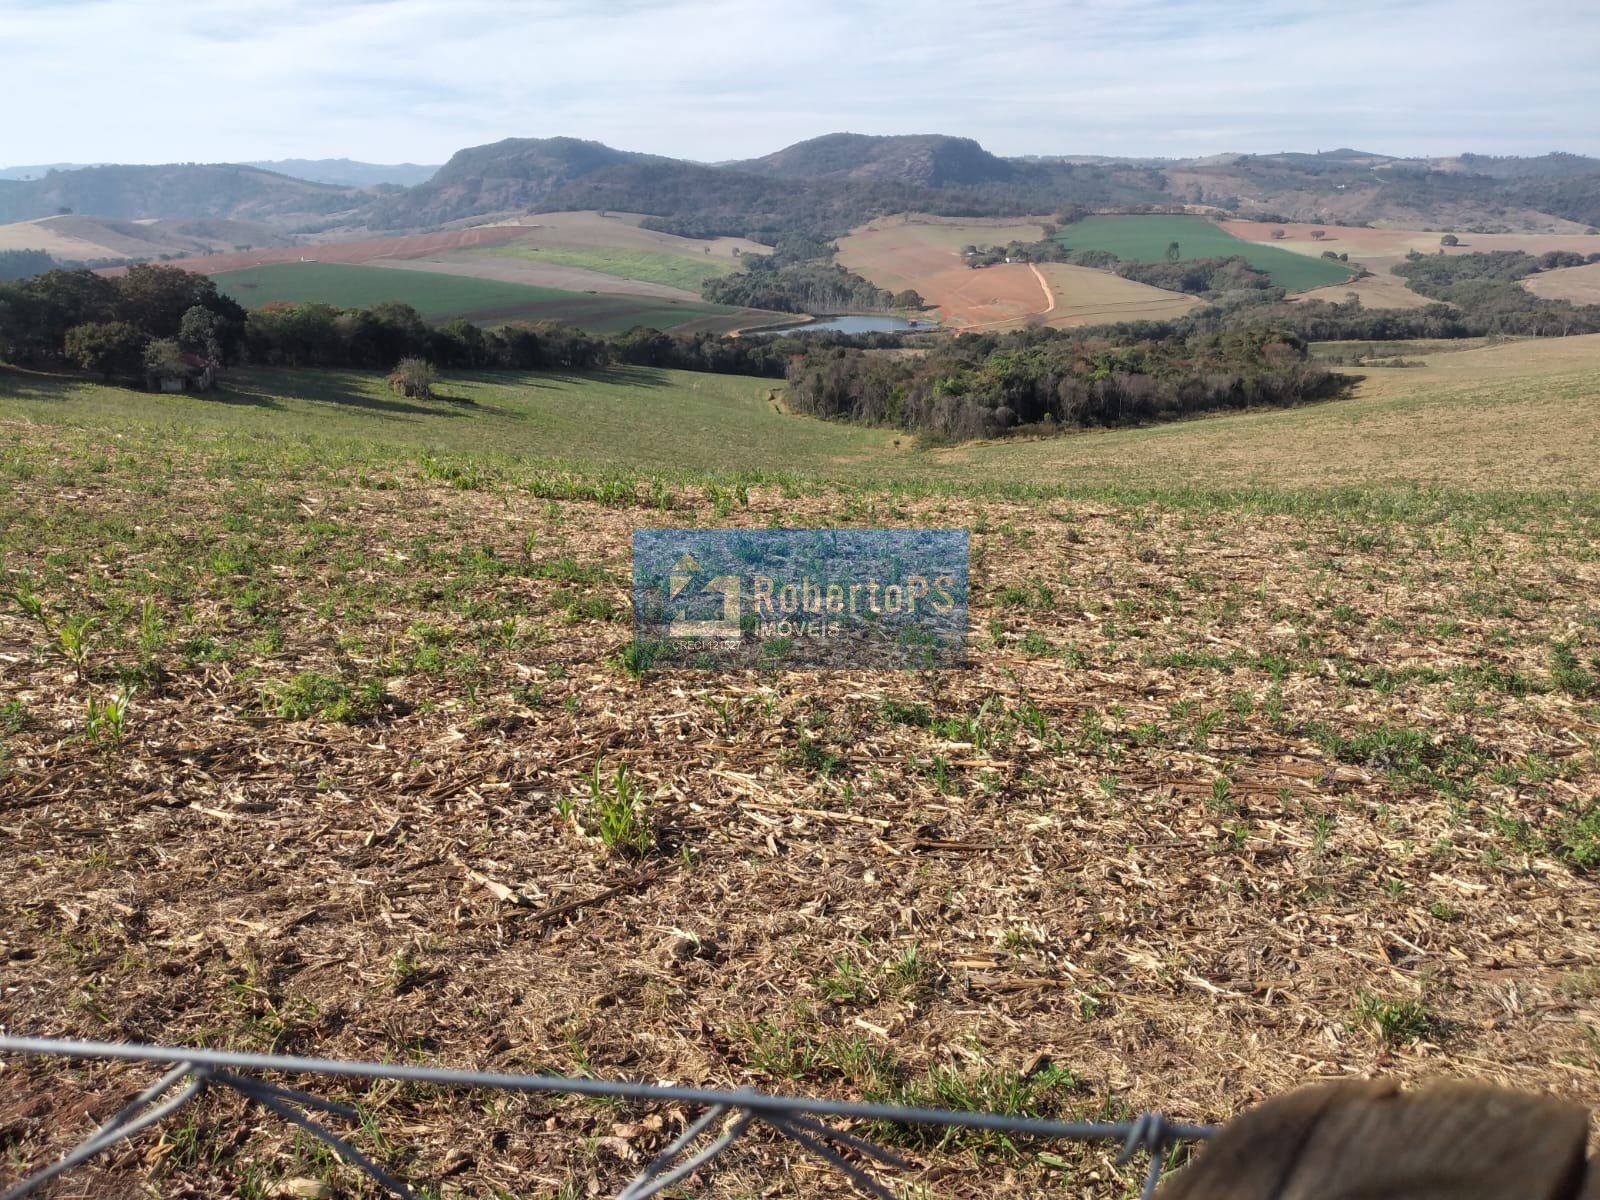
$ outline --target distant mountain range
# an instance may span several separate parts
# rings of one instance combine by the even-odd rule
[[[970,139],[933,134],[878,136],[838,133],[804,141],[760,158],[710,165],[634,152],[573,138],[513,138],[460,151],[441,167],[366,164],[345,160],[278,160],[272,163],[16,168],[0,173],[0,223],[34,219],[68,210],[113,220],[228,218],[310,235],[427,228],[542,210],[601,209],[649,214],[657,226],[688,234],[756,234],[768,239],[794,229],[834,236],[870,217],[907,210],[966,216],[1065,215],[1092,208],[1185,207],[1274,220],[1495,230],[1579,230],[1600,224],[1600,159],[1557,153],[1534,157],[1403,158],[1344,148],[1317,153],[1227,154],[1187,159],[1118,158],[1099,156],[997,157]],[[7,177],[44,171],[33,180]]]
[[[437,165],[399,164],[374,164],[343,158],[331,159],[293,159],[250,161],[240,164],[312,182],[363,188],[391,185],[405,187],[425,182],[438,170]],[[74,171],[117,164],[96,163],[92,164],[55,163],[0,168],[0,180],[28,181],[41,179],[51,171]]]
[[[389,185],[408,187],[426,182],[438,169],[438,165],[398,164],[373,164],[344,158],[311,160],[293,159],[254,161],[247,165],[309,181],[335,185],[368,188]]]
[[[172,219],[219,218],[267,223],[282,226],[301,225],[337,212],[361,207],[373,198],[369,192],[306,181],[248,166],[231,164],[184,164],[165,166],[101,166],[51,172],[34,181],[0,181],[0,222],[12,222],[59,214],[72,213],[115,219],[167,218]]]

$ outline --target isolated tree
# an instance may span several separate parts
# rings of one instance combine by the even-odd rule
[[[1171,241],[1166,250],[1166,257],[1168,261],[1176,262],[1181,259],[1181,252],[1179,242]]]
[[[1278,227],[1271,230],[1271,237],[1275,240],[1282,240],[1286,235],[1286,228]]]
[[[99,373],[107,382],[116,374],[132,375],[139,368],[146,337],[136,328],[125,321],[82,323],[66,331],[64,347],[67,358],[86,370]]]
[[[1326,231],[1322,229],[1312,229],[1309,235],[1315,240],[1321,240],[1326,237]]]
[[[438,381],[438,374],[433,365],[426,360],[418,357],[408,357],[401,360],[395,369],[394,376],[406,396],[429,400],[434,397],[433,388]]]
[[[1459,238],[1453,234],[1446,234],[1440,238],[1440,245],[1446,247],[1454,247],[1459,245]]]

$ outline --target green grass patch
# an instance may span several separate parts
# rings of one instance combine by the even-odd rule
[[[622,278],[671,286],[698,293],[703,282],[707,279],[731,273],[739,269],[737,263],[711,255],[698,258],[692,256],[608,247],[591,248],[540,246],[513,243],[474,249],[474,254],[586,269]]]
[[[722,305],[631,296],[594,294],[426,271],[312,262],[272,264],[214,275],[217,287],[250,310],[271,303],[320,302],[343,308],[363,308],[386,302],[408,303],[428,321],[440,322],[461,316],[481,322],[559,320],[595,333],[618,333],[639,325],[667,329],[710,318],[734,316],[738,310]]]
[[[469,490],[513,481],[537,495],[566,492],[550,474],[582,470],[637,479],[642,473],[738,475],[771,471],[837,470],[860,475],[881,473],[891,432],[778,414],[768,400],[772,380],[623,366],[591,374],[491,373],[446,377],[439,392],[472,404],[426,404],[395,398],[378,372],[254,368],[230,371],[218,390],[208,395],[139,393],[70,376],[19,375],[0,369],[0,416],[93,429],[145,430],[157,444],[228,443],[240,458],[255,461],[281,456],[315,468],[398,459],[453,487]]]
[[[1255,268],[1269,274],[1275,283],[1293,293],[1347,281],[1353,275],[1348,265],[1238,239],[1206,218],[1190,215],[1096,215],[1070,225],[1058,233],[1058,240],[1070,250],[1104,250],[1126,260],[1141,262],[1165,262],[1170,244],[1177,241],[1182,260],[1219,257],[1242,256]]]

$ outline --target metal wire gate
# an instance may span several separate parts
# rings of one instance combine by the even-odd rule
[[[1121,1123],[1071,1123],[987,1113],[901,1107],[770,1095],[748,1090],[732,1092],[638,1083],[466,1071],[404,1065],[184,1048],[8,1036],[0,1035],[0,1053],[84,1059],[116,1059],[168,1065],[170,1069],[59,1160],[9,1186],[0,1200],[21,1200],[50,1180],[175,1113],[210,1087],[229,1088],[312,1136],[396,1197],[417,1200],[415,1194],[380,1166],[309,1115],[307,1110],[357,1118],[355,1108],[237,1072],[242,1070],[417,1082],[449,1087],[590,1096],[702,1107],[703,1113],[655,1157],[619,1195],[617,1200],[646,1200],[708,1165],[754,1125],[766,1126],[844,1173],[856,1188],[881,1200],[896,1200],[895,1194],[872,1173],[873,1167],[914,1167],[907,1159],[822,1119],[988,1130],[1027,1138],[1121,1142],[1120,1165],[1142,1149],[1151,1157],[1141,1196],[1150,1200],[1174,1143],[1213,1137],[1216,1127],[1170,1123],[1158,1113]]]

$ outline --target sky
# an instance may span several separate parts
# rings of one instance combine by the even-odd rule
[[[372,162],[443,163],[455,150],[511,137],[583,136],[626,149],[711,161],[757,156],[826,132],[955,134],[975,138],[994,153],[1174,156],[1348,147],[1401,155],[1600,153],[1600,4],[1587,0],[1274,0],[1273,4],[1223,0],[642,0],[0,0],[0,166],[61,162],[164,162],[346,157]]]

